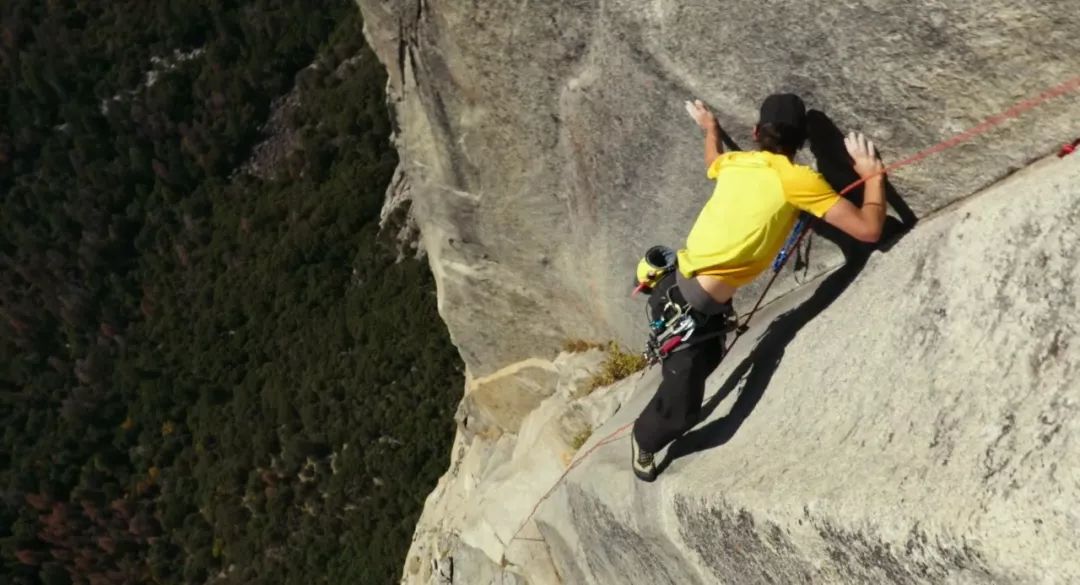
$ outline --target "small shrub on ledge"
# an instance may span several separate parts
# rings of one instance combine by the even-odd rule
[[[588,391],[592,392],[598,388],[610,385],[631,375],[645,368],[647,361],[645,357],[638,353],[624,351],[616,342],[609,342],[606,347],[607,356],[599,372],[588,381]]]

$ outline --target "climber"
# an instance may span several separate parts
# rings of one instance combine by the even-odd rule
[[[635,422],[631,438],[633,471],[641,480],[652,481],[657,476],[654,455],[698,422],[706,377],[719,365],[724,349],[725,333],[731,329],[731,301],[735,292],[767,269],[783,244],[802,210],[865,242],[877,242],[886,216],[883,166],[872,143],[863,134],[850,133],[844,141],[856,172],[866,180],[861,208],[838,195],[819,173],[792,161],[806,139],[806,111],[803,101],[794,94],[774,94],[765,99],[752,134],[759,150],[724,152],[721,129],[714,115],[701,101],[687,102],[687,111],[705,134],[704,157],[708,178],[715,181],[715,188],[688,235],[685,248],[678,251],[675,268],[647,286],[651,320],[664,308],[682,304],[695,322],[693,337],[662,360],[662,380],[655,394]]]

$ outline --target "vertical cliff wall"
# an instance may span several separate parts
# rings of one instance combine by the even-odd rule
[[[615,338],[635,347],[640,343],[639,307],[628,298],[628,282],[637,256],[651,243],[679,246],[710,190],[701,165],[700,136],[680,106],[686,98],[699,97],[714,105],[725,128],[745,146],[761,98],[772,91],[797,91],[845,130],[861,129],[883,145],[886,159],[893,160],[946,138],[1017,101],[1080,72],[1080,52],[1069,50],[1080,27],[1080,12],[1071,0],[1020,3],[992,0],[941,2],[689,2],[610,0],[524,1],[360,0],[369,40],[387,66],[398,131],[397,142],[415,216],[438,281],[441,311],[472,375],[480,376],[525,357],[554,351],[565,338]],[[920,215],[976,191],[1070,138],[1070,123],[1080,117],[1080,101],[1060,101],[952,153],[896,173],[892,180],[911,208]],[[818,254],[816,272],[836,264],[836,253]]]
[[[368,38],[387,66],[402,165],[394,194],[407,196],[439,286],[440,310],[472,376],[461,410],[452,466],[428,500],[404,570],[408,583],[947,583],[1064,583],[1079,580],[1077,525],[1076,401],[1071,395],[1077,362],[1075,288],[1080,159],[1048,160],[996,184],[1076,135],[1080,100],[1066,95],[969,143],[892,174],[895,191],[917,217],[931,217],[888,252],[840,267],[839,251],[818,246],[808,288],[784,278],[775,290],[780,297],[709,382],[708,419],[665,454],[664,472],[656,484],[640,484],[627,469],[625,436],[598,448],[531,514],[533,507],[571,460],[635,417],[658,383],[656,370],[597,394],[584,392],[581,380],[597,367],[598,355],[552,357],[566,338],[617,339],[634,348],[641,342],[640,303],[627,298],[631,270],[641,250],[656,242],[678,246],[710,191],[701,164],[701,138],[680,105],[694,96],[710,102],[734,140],[747,146],[760,98],[774,91],[796,91],[843,130],[863,130],[883,146],[887,162],[917,152],[1080,73],[1080,53],[1068,49],[1080,27],[1080,12],[1067,0],[1021,5],[1000,0],[896,3],[714,2],[361,0]]]

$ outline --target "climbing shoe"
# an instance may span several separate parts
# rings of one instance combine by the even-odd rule
[[[657,475],[653,453],[641,450],[633,434],[631,432],[632,462],[633,470],[636,476],[643,481],[650,482],[655,480]]]

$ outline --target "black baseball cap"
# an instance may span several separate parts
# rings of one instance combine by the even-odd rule
[[[771,123],[775,126],[785,126],[805,132],[806,124],[806,110],[805,105],[801,98],[794,94],[772,94],[763,101],[760,110],[759,124]]]

